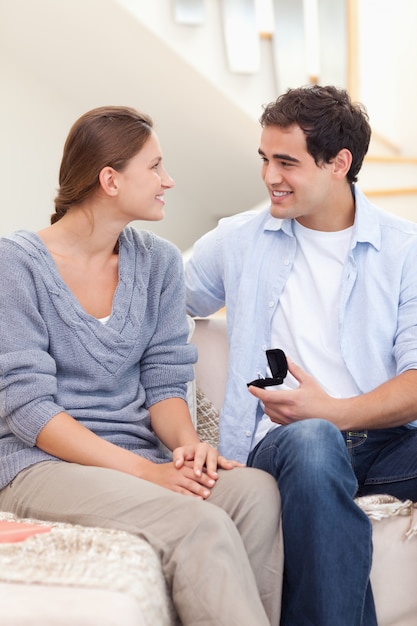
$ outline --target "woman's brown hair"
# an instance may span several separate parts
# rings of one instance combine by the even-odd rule
[[[51,217],[51,225],[59,220],[71,206],[76,205],[84,201],[94,193],[99,185],[99,174],[103,167],[109,166],[119,171],[123,169],[131,158],[141,150],[152,132],[153,123],[150,117],[129,107],[107,106],[94,109],[81,116],[73,125],[65,142],[59,176],[59,186],[58,193],[55,199],[55,212]]]

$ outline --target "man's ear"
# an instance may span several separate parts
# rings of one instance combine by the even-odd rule
[[[332,162],[333,166],[333,172],[337,177],[342,178],[346,177],[349,170],[351,166],[352,160],[352,154],[348,149],[344,148],[344,149],[340,150]]]
[[[118,188],[117,173],[112,167],[106,166],[100,171],[99,176],[99,182],[101,187],[105,194],[112,197],[116,196],[118,192]]]

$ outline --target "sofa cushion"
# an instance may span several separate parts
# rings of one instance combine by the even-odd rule
[[[200,440],[208,443],[214,447],[217,447],[218,443],[219,429],[218,430],[219,417],[219,413],[212,403],[205,395],[201,389],[197,386],[196,393],[196,404],[197,408],[196,412],[197,426],[197,430]]]

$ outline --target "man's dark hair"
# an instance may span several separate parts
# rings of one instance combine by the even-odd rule
[[[348,149],[352,155],[352,163],[346,179],[351,183],[356,182],[364,158],[368,150],[371,134],[368,115],[362,103],[353,103],[347,91],[333,86],[325,86],[313,85],[288,90],[274,101],[264,107],[264,111],[259,121],[263,127],[272,126],[287,128],[293,125],[298,125],[306,135],[307,150],[314,159],[317,165],[331,162],[341,149]]]

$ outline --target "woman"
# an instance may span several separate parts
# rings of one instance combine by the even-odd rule
[[[103,107],[86,113],[73,125],[65,144],[52,224],[39,232],[20,231],[0,240],[0,418],[0,508],[24,517],[119,529],[143,536],[157,551],[182,624],[251,625],[278,624],[280,604],[279,503],[273,478],[261,471],[240,467],[197,438],[186,403],[186,383],[192,379],[196,348],[188,343],[181,254],[173,245],[151,233],[126,226],[133,220],[162,220],[165,192],[175,184],[163,167],[161,149],[150,118],[126,107]],[[168,457],[166,447],[174,452]]]

